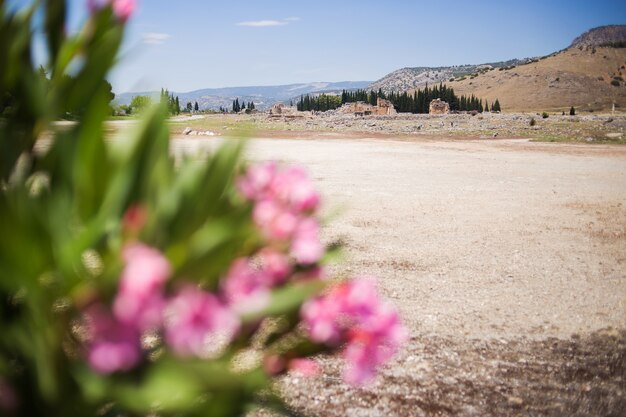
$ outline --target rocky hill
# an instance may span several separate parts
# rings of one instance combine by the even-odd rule
[[[626,25],[611,25],[594,28],[584,33],[575,39],[570,46],[570,48],[602,46],[613,44],[621,42],[626,42]]]
[[[334,92],[344,90],[352,90],[366,87],[372,82],[368,81],[347,81],[343,82],[318,82],[271,86],[253,86],[204,89],[187,92],[171,92],[178,97],[182,106],[189,102],[193,103],[197,101],[201,110],[210,109],[217,110],[220,106],[230,108],[233,100],[238,99],[247,103],[253,101],[258,109],[269,108],[275,102],[285,102],[305,94],[315,94],[325,92]],[[118,104],[129,104],[133,97],[139,95],[146,95],[158,100],[159,92],[134,92],[119,94],[114,101]]]
[[[377,90],[381,89],[386,92],[397,91],[405,91],[417,88],[422,88],[427,84],[431,85],[435,83],[446,82],[452,78],[461,77],[487,70],[493,68],[503,68],[522,64],[533,60],[528,58],[526,59],[515,59],[507,61],[474,65],[465,65],[445,67],[423,67],[403,68],[395,71],[368,86],[368,89]]]

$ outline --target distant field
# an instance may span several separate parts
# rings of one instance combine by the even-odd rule
[[[467,114],[436,116],[403,114],[393,117],[373,117],[357,118],[348,115],[326,114],[293,119],[269,118],[266,114],[248,115],[209,115],[193,119],[180,118],[170,123],[172,134],[181,136],[186,127],[198,132],[210,131],[218,135],[232,136],[253,134],[258,136],[281,137],[360,137],[385,137],[411,141],[432,137],[458,139],[528,138],[532,140],[554,142],[603,143],[626,144],[626,115],[620,113],[577,116],[562,116],[560,112],[554,112],[544,119],[539,113],[509,113],[497,114],[487,113],[474,116]],[[531,126],[531,119],[535,119],[534,126]]]

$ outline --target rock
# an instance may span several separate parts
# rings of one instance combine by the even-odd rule
[[[623,135],[621,134],[623,133],[615,132],[613,133],[607,133],[605,136],[610,139],[621,139]]]
[[[193,131],[190,127],[186,127],[183,131],[183,135],[188,135]]]
[[[514,396],[510,396],[507,400],[510,405],[518,407],[522,406],[524,402],[522,398]]]

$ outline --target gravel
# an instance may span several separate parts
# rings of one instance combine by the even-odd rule
[[[443,139],[412,142],[364,139],[342,140],[257,139],[250,142],[248,157],[257,161],[270,159],[306,165],[322,192],[329,221],[324,230],[326,241],[341,240],[345,245],[345,261],[329,269],[333,275],[372,275],[378,277],[380,289],[399,309],[413,337],[403,353],[383,371],[373,387],[352,389],[341,382],[339,362],[333,358],[319,358],[325,369],[321,376],[308,380],[289,375],[277,385],[294,411],[316,416],[525,415],[626,415],[626,148],[618,146],[549,144],[507,139],[476,141]],[[199,148],[215,146],[218,140],[186,139],[174,141],[175,151],[197,152]]]

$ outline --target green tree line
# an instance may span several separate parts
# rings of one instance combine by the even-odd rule
[[[333,110],[346,103],[361,101],[376,106],[378,98],[390,100],[397,112],[410,113],[428,113],[430,102],[438,98],[448,103],[451,111],[476,111],[480,112],[487,111],[502,111],[498,98],[489,105],[488,101],[478,98],[473,95],[467,96],[463,95],[457,96],[452,88],[448,87],[443,83],[430,88],[427,86],[423,89],[418,89],[412,94],[406,92],[400,93],[392,92],[387,94],[381,90],[376,91],[370,90],[355,90],[351,91],[343,90],[341,96],[337,96],[321,94],[316,96],[302,95],[297,103],[298,111],[322,111]]]

